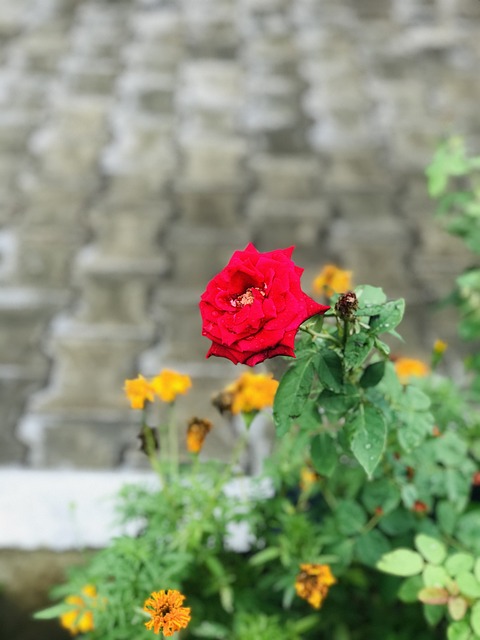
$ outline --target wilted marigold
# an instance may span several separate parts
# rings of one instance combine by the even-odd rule
[[[314,291],[318,294],[324,294],[330,297],[336,293],[341,293],[345,292],[351,288],[352,272],[350,271],[344,270],[332,264],[326,264],[313,282]]]
[[[208,434],[213,426],[212,422],[207,419],[194,417],[189,421],[188,425],[186,442],[188,451],[195,454],[199,453]]]
[[[154,390],[150,382],[140,375],[135,379],[125,379],[124,390],[131,404],[131,409],[143,409],[146,401],[154,402]]]
[[[278,381],[273,379],[273,374],[254,374],[249,372],[244,372],[231,386],[230,384],[225,391],[233,393],[231,411],[233,414],[248,413],[261,410],[272,406],[278,385]]]
[[[174,401],[179,394],[186,394],[191,386],[191,380],[189,376],[185,374],[181,374],[175,371],[168,369],[163,369],[160,373],[151,380],[151,384],[155,393],[159,396],[162,401],[169,403]]]
[[[300,571],[296,579],[295,585],[295,589],[298,596],[306,600],[314,609],[319,609],[328,593],[330,587],[337,582],[331,571],[329,565],[319,564],[300,564]]]
[[[394,363],[395,369],[401,383],[406,385],[412,377],[425,377],[430,371],[429,367],[425,363],[420,360],[402,357],[398,358]]]
[[[145,623],[146,628],[154,631],[155,634],[159,634],[161,629],[165,637],[172,636],[175,632],[187,627],[191,619],[190,608],[182,606],[186,597],[177,590],[170,589],[151,593],[150,597],[145,600],[143,610],[151,616],[151,619]]]
[[[81,589],[82,595],[74,595],[68,596],[65,600],[66,604],[72,605],[72,609],[68,611],[60,616],[60,624],[65,628],[69,630],[72,635],[82,634],[94,630],[94,622],[92,608],[97,607],[97,591],[94,585],[88,584]]]

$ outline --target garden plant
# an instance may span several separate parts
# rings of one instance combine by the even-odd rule
[[[202,458],[202,445],[212,429],[220,428],[202,416],[193,416],[187,425],[178,425],[174,409],[193,384],[187,374],[163,369],[157,376],[126,380],[125,394],[138,415],[140,443],[159,481],[154,487],[126,486],[118,499],[119,518],[136,532],[115,538],[107,548],[93,554],[83,566],[72,569],[68,581],[53,590],[60,602],[37,616],[60,618],[61,625],[91,640],[146,640],[155,636],[228,640],[388,640],[417,639],[480,640],[480,506],[475,493],[480,485],[479,357],[469,356],[461,384],[446,374],[443,359],[447,346],[440,338],[433,344],[428,362],[410,356],[397,331],[404,313],[404,300],[390,300],[379,287],[352,284],[352,273],[327,264],[314,281],[315,299],[301,289],[302,269],[292,261],[292,247],[261,253],[252,244],[235,252],[227,266],[207,284],[200,302],[204,336],[212,342],[208,354],[248,366],[212,399],[223,416],[243,416],[244,424],[228,463]],[[438,199],[438,214],[450,231],[462,237],[473,253],[480,253],[480,195],[474,178],[480,159],[468,159],[460,140],[442,145],[427,172],[431,196]],[[460,274],[451,301],[458,307],[460,334],[474,345],[480,334],[480,268]],[[239,464],[252,424],[260,412],[270,412],[275,426],[275,439],[261,474],[246,478]],[[277,382],[267,368],[272,357],[281,358],[284,371]],[[185,446],[178,450],[179,430],[185,433]],[[151,422],[159,407],[162,418],[159,425]]]

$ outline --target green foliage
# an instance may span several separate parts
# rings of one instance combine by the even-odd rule
[[[163,466],[148,453],[162,481],[156,490],[129,485],[118,498],[119,517],[129,531],[135,524],[137,533],[118,537],[81,567],[73,569],[67,582],[54,590],[56,599],[79,593],[86,584],[97,585],[99,606],[94,609],[95,628],[84,636],[90,640],[143,640],[153,636],[144,626],[143,602],[155,590],[179,588],[192,612],[192,621],[179,637],[225,640],[315,640],[322,637],[337,640],[480,640],[480,506],[472,482],[480,464],[480,414],[476,401],[480,392],[480,356],[474,354],[467,363],[476,375],[467,389],[435,369],[424,376],[401,380],[389,353],[405,310],[404,300],[390,300],[380,288],[361,284],[345,298],[334,294],[329,312],[305,322],[297,339],[295,359],[290,359],[275,396],[272,414],[278,438],[259,478],[241,479],[241,490],[232,494],[242,439],[230,464],[196,461],[192,464]],[[427,172],[431,196],[438,199],[438,215],[449,231],[463,238],[472,251],[480,255],[480,186],[477,179],[480,158],[468,158],[461,140],[450,141],[440,148]],[[454,301],[460,314],[460,334],[471,341],[480,336],[480,269],[474,267],[458,277]],[[296,594],[295,585],[302,564],[328,564],[336,579],[318,612]],[[39,613],[39,617],[61,616],[68,606],[63,602]],[[232,533],[240,529],[247,544],[240,550],[232,547]],[[434,352],[431,358],[437,368],[439,357]]]

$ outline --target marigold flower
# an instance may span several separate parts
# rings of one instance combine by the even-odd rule
[[[335,578],[332,574],[329,565],[317,564],[300,564],[300,571],[296,579],[295,585],[295,589],[298,596],[306,600],[314,609],[319,609],[327,595],[330,587],[338,581]]]
[[[151,380],[151,384],[155,393],[159,396],[162,401],[169,403],[174,401],[179,394],[186,394],[191,386],[191,379],[188,375],[179,373],[169,369],[163,369],[160,373]]]
[[[78,595],[73,595],[69,596],[65,599],[65,603],[73,606],[73,608],[60,616],[60,624],[65,628],[69,630],[72,635],[76,635],[82,633],[86,633],[94,629],[94,624],[93,613],[91,609],[97,606],[97,591],[94,585],[88,584],[81,589],[82,596]]]
[[[277,380],[273,379],[273,374],[254,374],[249,372],[245,372],[233,383],[226,388],[225,391],[232,394],[232,401],[230,410],[234,414],[256,412],[273,405],[275,394],[279,384]]]
[[[195,454],[199,453],[201,450],[206,437],[214,425],[212,424],[211,420],[194,417],[188,422],[187,437],[186,442],[188,451]]]
[[[156,635],[162,630],[164,636],[168,637],[183,628],[187,627],[191,619],[190,608],[182,606],[186,597],[177,590],[168,589],[152,593],[150,597],[145,600],[143,610],[151,616],[151,619],[145,623],[146,629],[153,630]]]
[[[430,371],[429,367],[425,363],[420,360],[402,357],[400,357],[394,362],[395,369],[401,383],[406,385],[412,377],[425,377]]]
[[[445,341],[438,339],[434,342],[433,348],[433,352],[436,354],[441,355],[445,352],[448,347],[448,345]]]
[[[472,485],[475,486],[480,486],[480,471],[478,471],[474,473],[472,477]]]
[[[154,398],[154,390],[150,382],[140,375],[135,379],[125,379],[124,390],[131,404],[131,409],[143,409],[144,407],[145,401],[153,402]]]
[[[313,282],[314,291],[318,294],[324,294],[329,297],[336,293],[341,293],[345,292],[351,288],[352,272],[350,271],[344,270],[332,264],[326,264]]]

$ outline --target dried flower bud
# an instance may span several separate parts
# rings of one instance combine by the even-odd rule
[[[214,395],[211,400],[213,405],[222,415],[227,412],[231,412],[232,407],[235,395],[233,391],[229,391],[225,389]]]
[[[355,316],[356,312],[358,308],[358,300],[356,295],[353,291],[349,291],[342,295],[341,295],[335,305],[335,310],[340,318],[344,320],[352,320]]]
[[[148,456],[153,451],[159,451],[159,444],[158,437],[156,429],[144,425],[138,435],[138,439],[140,440],[140,450]]]

